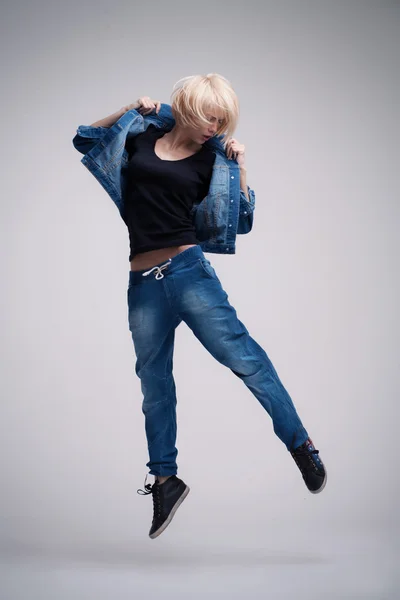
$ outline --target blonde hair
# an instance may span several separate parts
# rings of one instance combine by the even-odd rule
[[[195,75],[182,78],[174,84],[171,96],[171,107],[176,123],[181,126],[198,127],[201,122],[205,124],[209,123],[205,113],[216,108],[222,111],[224,120],[215,135],[223,136],[223,145],[227,146],[228,138],[232,136],[236,128],[239,116],[239,104],[237,96],[228,80],[215,72],[207,75]]]

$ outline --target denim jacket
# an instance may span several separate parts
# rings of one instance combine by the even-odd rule
[[[203,144],[213,150],[216,156],[208,194],[203,200],[193,206],[192,215],[198,241],[204,252],[234,254],[236,234],[244,234],[249,232],[253,225],[253,213],[255,206],[255,193],[248,185],[249,202],[240,186],[240,171],[236,160],[229,160],[222,145],[222,137],[215,136]],[[151,124],[167,132],[171,130],[175,124],[170,105],[161,104],[160,112],[143,116],[134,109],[127,111],[110,128],[80,125],[72,141],[75,148],[84,155],[81,161],[100,183],[114,202],[122,217],[124,209],[124,200],[127,178],[128,153],[125,147],[127,138],[142,132]]]

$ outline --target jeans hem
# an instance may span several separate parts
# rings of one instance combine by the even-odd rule
[[[151,475],[162,477],[168,476],[177,475],[177,470],[172,471],[172,472],[169,470],[165,470],[161,469],[160,472],[155,472],[152,468],[149,472],[150,476]]]

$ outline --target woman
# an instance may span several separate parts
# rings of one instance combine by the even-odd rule
[[[173,87],[171,108],[147,96],[90,126],[80,126],[73,141],[76,148],[86,155],[81,160],[97,178],[116,203],[128,228],[130,241],[128,303],[129,324],[136,356],[136,372],[141,382],[149,458],[148,467],[156,480],[137,493],[153,495],[153,519],[149,534],[153,539],[162,533],[189,492],[189,487],[177,476],[176,421],[176,392],[173,374],[173,354],[175,329],[183,320],[209,352],[244,382],[271,417],[274,430],[296,461],[308,489],[316,494],[325,487],[327,477],[325,468],[285,389],[267,355],[238,318],[211,263],[205,258],[204,251],[234,254],[236,233],[247,233],[252,229],[255,195],[246,182],[245,147],[233,137],[239,114],[238,99],[229,81],[217,74],[184,77]]]

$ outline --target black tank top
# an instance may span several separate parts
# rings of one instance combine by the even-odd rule
[[[128,228],[130,243],[130,261],[136,254],[166,247],[199,243],[190,213],[194,202],[200,202],[208,193],[215,156],[214,152],[204,146],[196,154],[180,160],[163,160],[156,155],[154,149],[156,140],[166,133],[150,124],[144,132],[128,138],[125,144],[129,156],[123,218]]]

